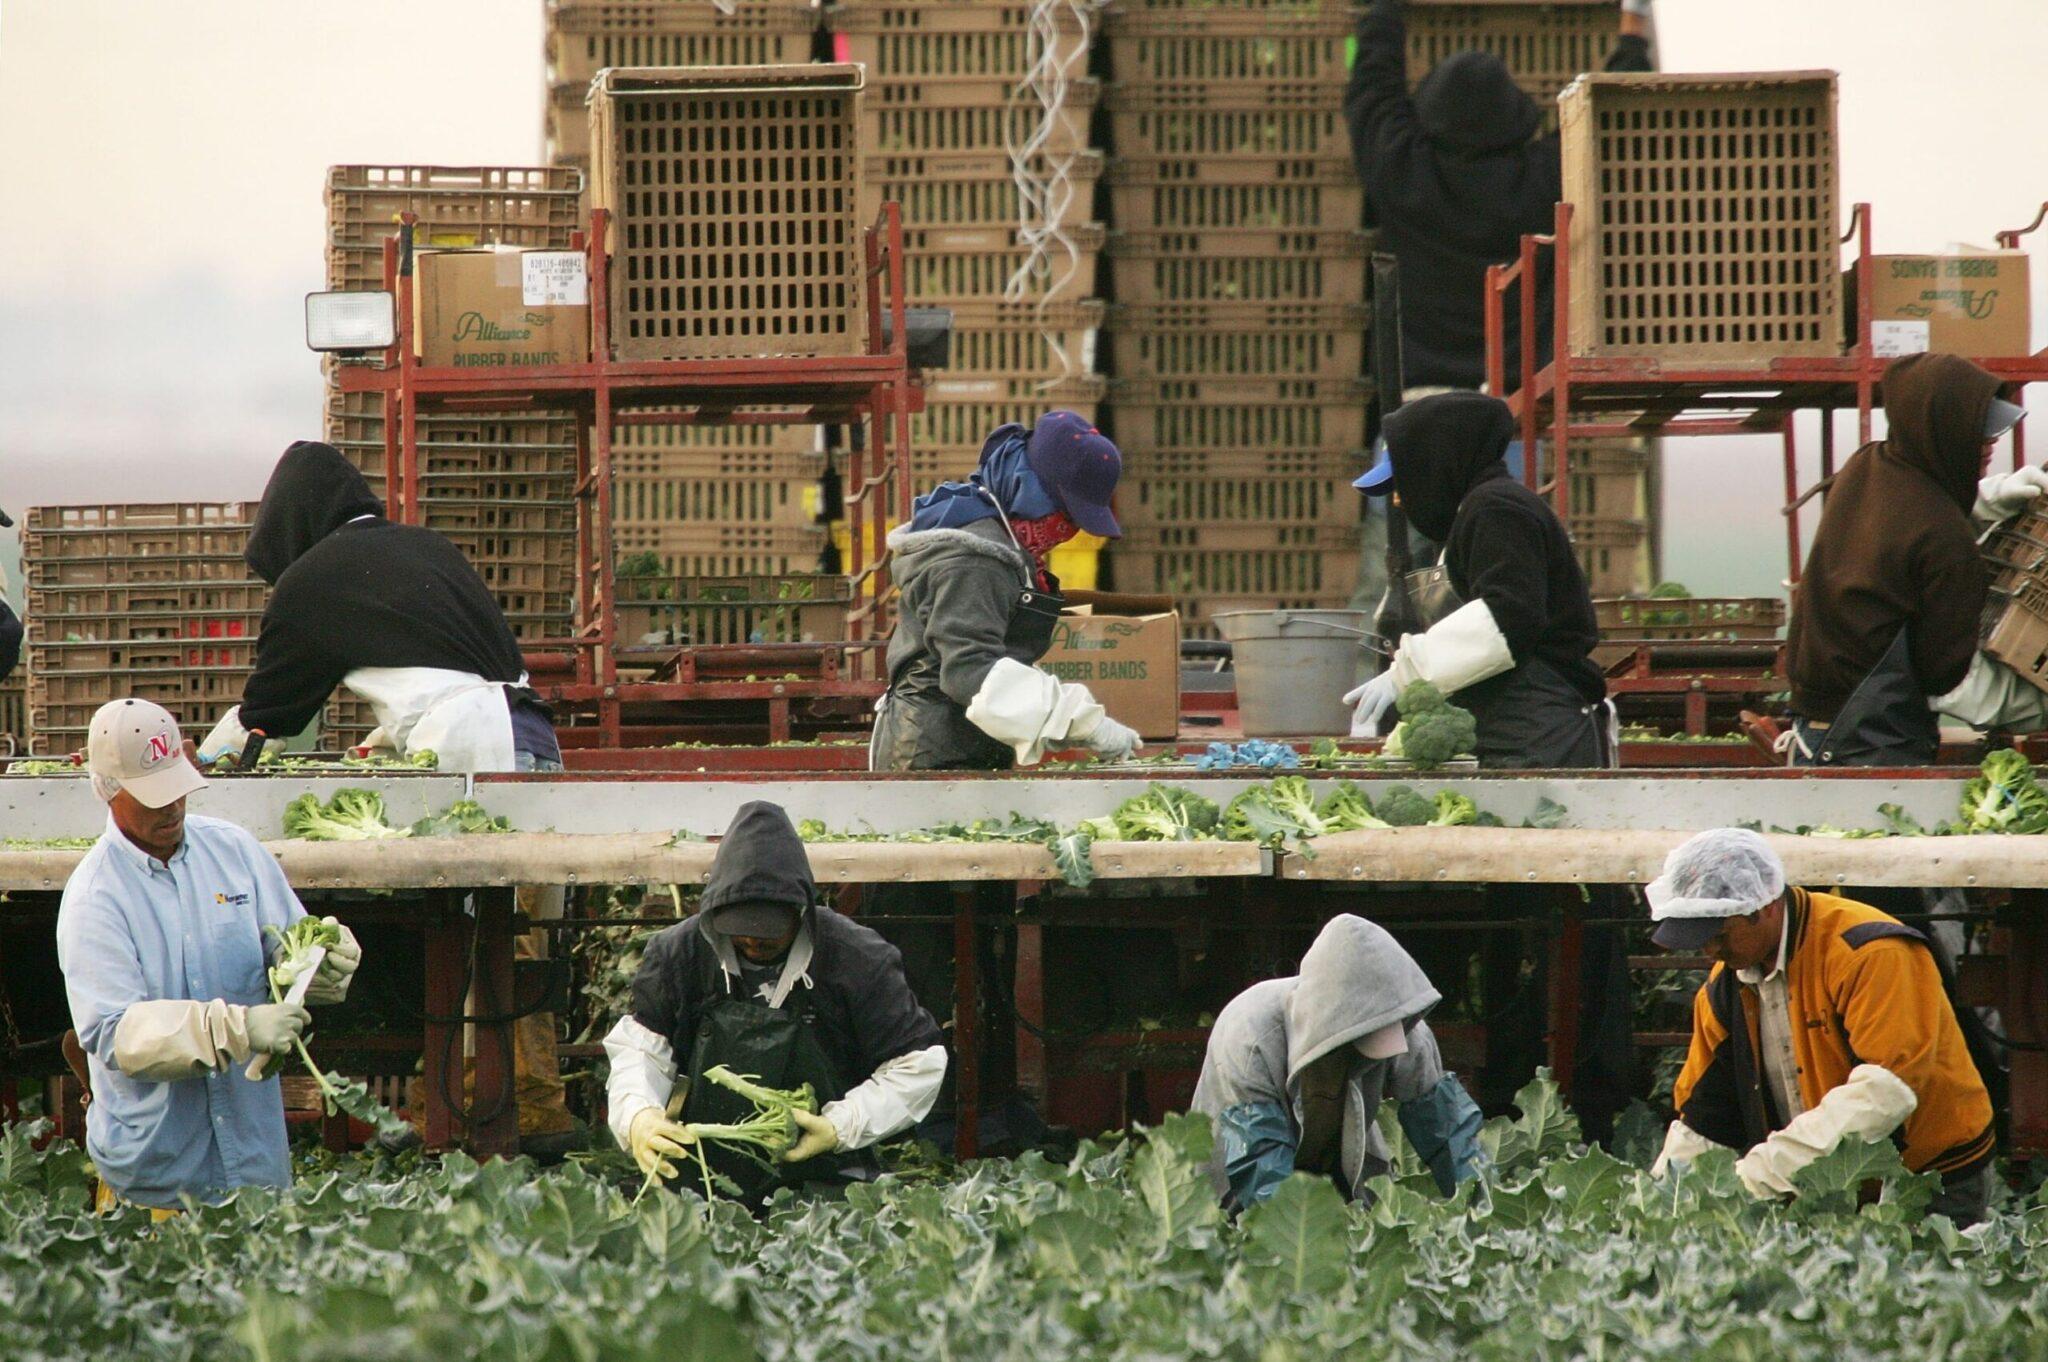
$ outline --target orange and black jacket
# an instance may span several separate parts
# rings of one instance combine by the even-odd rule
[[[1801,1098],[1810,1111],[1859,1064],[1881,1065],[1912,1089],[1919,1102],[1894,1138],[1909,1169],[1955,1175],[1973,1171],[1990,1160],[1994,1148],[1993,1114],[1987,1090],[1972,1059],[1928,940],[1920,932],[1871,907],[1843,898],[1792,888],[1787,898],[1791,940],[1786,967],[1793,1039]],[[1717,965],[1696,997],[1689,1054],[1674,1088],[1673,1101],[1686,1126],[1714,1141],[1744,1151],[1786,1124],[1763,1072],[1760,1056],[1758,993],[1724,965]]]

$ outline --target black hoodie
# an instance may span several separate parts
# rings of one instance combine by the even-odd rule
[[[426,667],[470,673],[491,681],[515,682],[524,670],[519,646],[489,590],[458,548],[433,530],[390,523],[361,474],[329,445],[301,441],[287,448],[266,487],[244,557],[253,571],[274,587],[259,634],[256,669],[245,685],[240,716],[244,726],[277,738],[297,734],[309,724],[348,672],[360,667]]]
[[[1984,422],[1999,385],[1994,375],[1955,355],[1923,354],[1900,359],[1885,372],[1881,390],[1889,425],[1887,438],[1860,449],[1843,467],[1831,486],[1795,598],[1785,653],[1794,709],[1808,720],[1831,723],[1858,683],[1875,667],[1902,627],[1912,626],[1910,659],[1922,693],[1939,696],[1961,684],[1977,651],[1979,622],[1990,588],[1970,516],[1985,458]]]
[[[1560,144],[1555,134],[1537,139],[1542,114],[1496,56],[1468,51],[1445,59],[1409,94],[1406,75],[1406,38],[1403,0],[1376,0],[1357,29],[1357,52],[1344,102],[1354,160],[1381,232],[1382,245],[1400,264],[1404,382],[1409,386],[1480,387],[1484,380],[1483,298],[1486,267],[1518,258],[1522,235],[1550,233],[1561,192]],[[1608,59],[1608,70],[1650,70],[1647,45],[1641,37],[1624,36]],[[1542,365],[1550,354],[1551,296],[1547,269],[1540,272],[1537,311]],[[1511,321],[1503,346],[1511,389],[1519,367],[1519,341]],[[1508,298],[1510,319],[1518,305]]]
[[[0,600],[0,681],[4,681],[13,671],[19,660],[24,634],[23,625],[4,600]]]
[[[1453,588],[1465,602],[1484,599],[1518,666],[1537,659],[1552,665],[1590,703],[1605,697],[1604,675],[1589,657],[1599,637],[1587,583],[1564,529],[1547,502],[1509,475],[1503,456],[1517,429],[1506,403],[1477,393],[1456,392],[1428,397],[1402,406],[1386,420],[1385,433],[1402,511],[1421,533],[1444,544],[1443,561]],[[1511,672],[1467,688],[1460,704],[1480,707],[1510,683]]]
[[[800,907],[809,927],[811,956],[803,971],[810,984],[796,987],[786,1005],[803,1010],[845,1090],[858,1085],[888,1061],[944,1042],[938,1026],[913,996],[904,974],[900,951],[871,929],[816,903],[816,890],[803,845],[782,807],[758,800],[740,807],[718,848],[697,917],[662,931],[651,940],[631,988],[632,1015],[640,1024],[668,1039],[680,1070],[688,1072],[699,1021],[710,1008],[745,992],[738,977],[723,972],[709,910],[730,904],[773,903]]]

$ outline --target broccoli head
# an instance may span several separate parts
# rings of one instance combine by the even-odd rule
[[[2042,791],[2025,756],[2016,750],[2004,749],[1985,756],[1978,776],[1966,785],[1961,802],[1961,821],[1967,832],[2033,834],[2048,831],[2048,794]]]
[[[1470,712],[1449,702],[1437,687],[1426,681],[1414,681],[1403,691],[1398,701],[1401,721],[1382,750],[1385,756],[1404,759],[1420,770],[1433,770],[1476,747],[1476,721]]]
[[[1368,829],[1383,829],[1391,826],[1375,815],[1365,794],[1352,781],[1342,781],[1325,799],[1316,811],[1328,832]]]
[[[1474,801],[1469,797],[1442,790],[1436,797],[1433,816],[1429,820],[1429,826],[1454,826],[1475,824],[1480,814]]]
[[[1406,785],[1395,785],[1385,791],[1377,802],[1375,812],[1381,820],[1393,827],[1423,826],[1431,822],[1438,814],[1435,802]]]

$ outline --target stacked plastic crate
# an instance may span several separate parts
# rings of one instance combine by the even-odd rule
[[[0,682],[0,755],[24,752],[27,748],[26,675],[18,667],[10,676]]]
[[[23,545],[27,596],[26,696],[31,750],[40,755],[60,755],[84,748],[92,714],[109,699],[133,697],[155,701],[173,712],[190,737],[202,736],[225,710],[238,702],[253,661],[257,633],[268,589],[243,562],[255,504],[172,503],[31,508],[25,517]]]
[[[987,434],[1004,423],[1031,422],[1050,409],[1069,409],[1096,420],[1105,382],[1094,374],[1096,339],[1106,308],[1097,297],[1098,265],[1105,234],[1093,211],[1104,158],[1089,147],[1090,125],[1101,87],[1087,72],[1100,7],[1088,0],[844,0],[826,12],[834,59],[866,66],[862,219],[871,222],[887,201],[901,204],[908,257],[906,294],[915,304],[952,310],[953,336],[949,366],[927,383],[927,412],[912,421],[913,477],[920,487],[972,472]],[[1092,586],[1097,542],[1083,542],[1062,553],[1055,567],[1069,586]]]
[[[1127,462],[1119,506],[1126,537],[1110,551],[1116,589],[1175,596],[1188,634],[1214,636],[1214,615],[1231,609],[1342,606],[1357,583],[1360,497],[1346,485],[1362,465],[1367,393],[1362,378],[1368,246],[1341,110],[1353,10],[1331,4],[1134,0],[1112,12],[1105,30],[1113,88],[1110,96],[1114,383],[1108,420]]]
[[[673,576],[796,575],[816,573],[825,544],[822,433],[817,425],[628,425],[613,429],[613,548],[632,583]],[[547,11],[546,53],[549,89],[544,128],[551,162],[587,169],[590,163],[589,88],[598,72],[608,68],[759,67],[807,63],[813,56],[818,14],[812,0],[737,0],[726,8],[706,0],[553,0]]]
[[[570,412],[424,413],[419,417],[421,520],[457,543],[483,576],[522,641],[567,636],[573,621],[576,421]],[[499,245],[566,248],[578,225],[582,174],[573,168],[331,166],[326,190],[329,288],[376,289],[384,287],[384,242],[398,233],[402,213],[416,213],[415,244],[421,251]],[[325,437],[368,475],[374,489],[389,500],[382,396],[342,393],[333,384],[330,370]],[[358,741],[374,724],[367,706],[344,690],[330,703],[326,727],[342,742]]]

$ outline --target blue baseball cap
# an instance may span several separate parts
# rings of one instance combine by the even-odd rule
[[[1109,504],[1122,475],[1119,449],[1087,419],[1071,411],[1059,410],[1046,413],[1033,427],[1026,443],[1026,465],[1058,502],[1070,519],[1086,532],[1111,540],[1122,535]]]
[[[1391,492],[1394,488],[1394,470],[1392,457],[1383,440],[1376,444],[1378,459],[1375,465],[1353,482],[1354,488],[1369,495],[1377,496]]]

